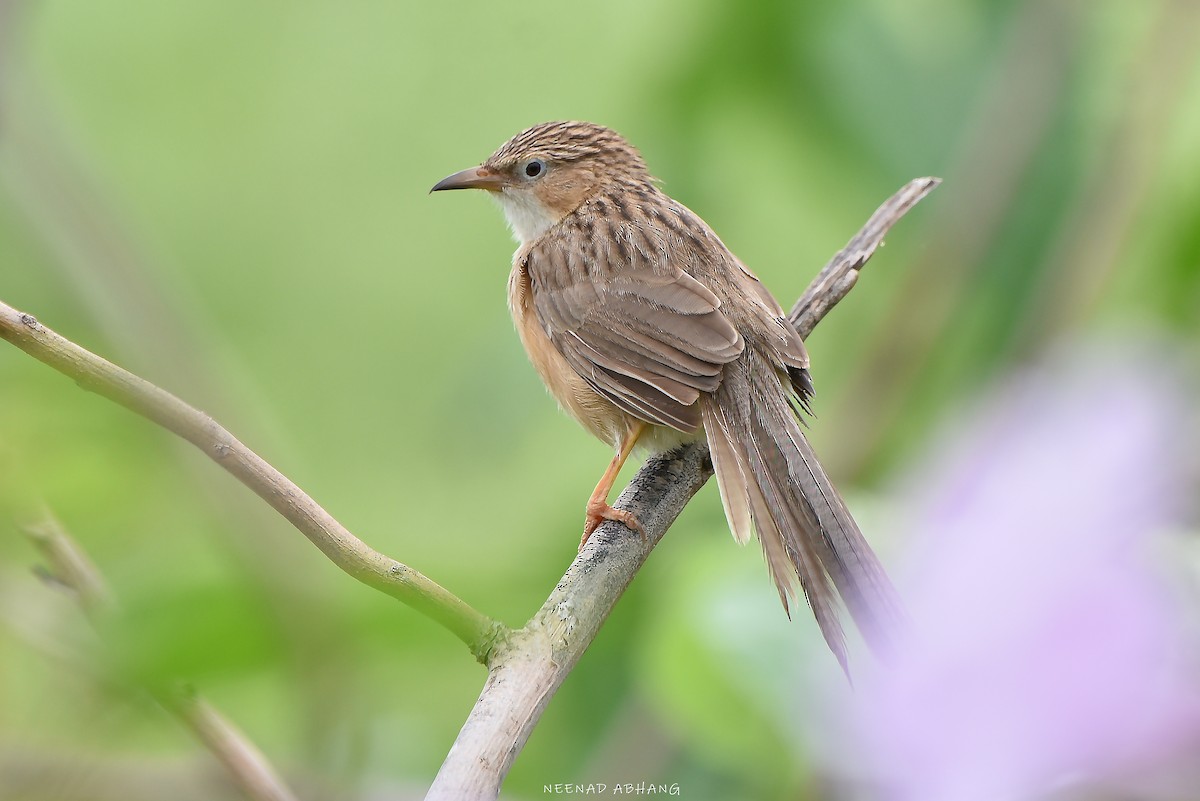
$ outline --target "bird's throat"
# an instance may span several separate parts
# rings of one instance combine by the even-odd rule
[[[522,245],[533,241],[539,238],[561,219],[562,215],[556,213],[541,202],[532,192],[507,189],[501,192],[493,194],[501,206],[515,238]]]

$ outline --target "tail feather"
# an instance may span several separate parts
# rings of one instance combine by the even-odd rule
[[[717,435],[709,437],[711,456],[723,506],[732,533],[736,541],[743,545],[750,541],[752,530],[752,512],[746,490],[746,473],[743,467],[743,460],[732,443],[733,439],[722,416],[706,414],[703,419],[707,429],[717,431]]]
[[[703,400],[702,413],[726,514],[735,537],[740,543],[748,540],[747,510],[759,535],[770,570],[786,610],[797,579],[826,641],[845,669],[846,665],[844,636],[837,612],[838,594],[871,647],[882,654],[890,650],[893,632],[902,618],[897,594],[836,490],[823,471],[802,432],[800,420],[769,361],[750,349],[727,367],[723,382],[712,398]]]
[[[750,494],[761,499],[756,519],[768,523],[758,528],[765,553],[782,551],[788,561],[783,562],[782,569],[772,569],[772,575],[782,596],[794,583],[794,576],[798,577],[800,586],[827,643],[844,669],[848,672],[845,636],[839,617],[835,587],[823,565],[825,559],[818,542],[806,536],[796,536],[795,532],[804,530],[804,524],[798,518],[796,505],[790,501],[795,492],[788,484],[785,464],[781,464],[778,453],[757,431],[751,433],[746,448],[753,481],[750,486]]]
[[[838,492],[825,473],[801,430],[797,416],[771,383],[773,379],[765,364],[752,372],[754,407],[760,425],[751,437],[772,440],[787,461],[787,473],[800,493],[790,493],[787,498],[799,524],[795,531],[803,538],[814,540],[821,546],[822,562],[855,621],[873,647],[888,648],[887,640],[902,620],[899,600],[894,588]]]

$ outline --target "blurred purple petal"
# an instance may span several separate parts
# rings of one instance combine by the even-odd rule
[[[914,532],[909,570],[900,577],[914,624],[914,645],[888,669],[864,679],[852,701],[857,728],[854,755],[868,759],[891,799],[933,801],[1045,798],[1066,784],[1102,785],[1186,763],[1200,751],[1200,702],[1190,615],[1167,579],[1162,559],[1170,532],[1181,528],[1194,487],[1188,474],[1186,394],[1174,368],[1150,345],[1139,351],[1107,344],[1060,352],[1042,367],[1019,375],[959,424],[929,463],[909,472]]]

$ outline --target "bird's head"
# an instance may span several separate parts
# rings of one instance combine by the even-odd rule
[[[548,122],[531,127],[509,140],[481,165],[452,174],[435,185],[431,191],[471,188],[487,189],[500,203],[516,238],[523,244],[536,239],[598,192],[612,185],[651,185],[651,179],[641,155],[617,133],[607,128],[587,122]]]

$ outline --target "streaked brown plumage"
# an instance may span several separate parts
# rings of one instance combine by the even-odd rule
[[[882,646],[899,611],[891,584],[803,435],[800,416],[812,393],[806,348],[776,300],[697,215],[659,190],[639,153],[614,131],[586,122],[552,122],[535,126],[515,136],[482,164],[448,177],[433,189],[483,188],[499,200],[519,242],[509,283],[509,302],[520,337],[536,369],[561,406],[594,435],[614,446],[618,453],[588,503],[584,541],[603,519],[617,519],[640,531],[637,520],[607,505],[607,496],[619,468],[635,443],[656,452],[707,436],[727,520],[737,542],[746,543],[756,528],[785,610],[797,579],[832,650],[845,667],[846,652],[835,600],[838,593],[872,646]]]

